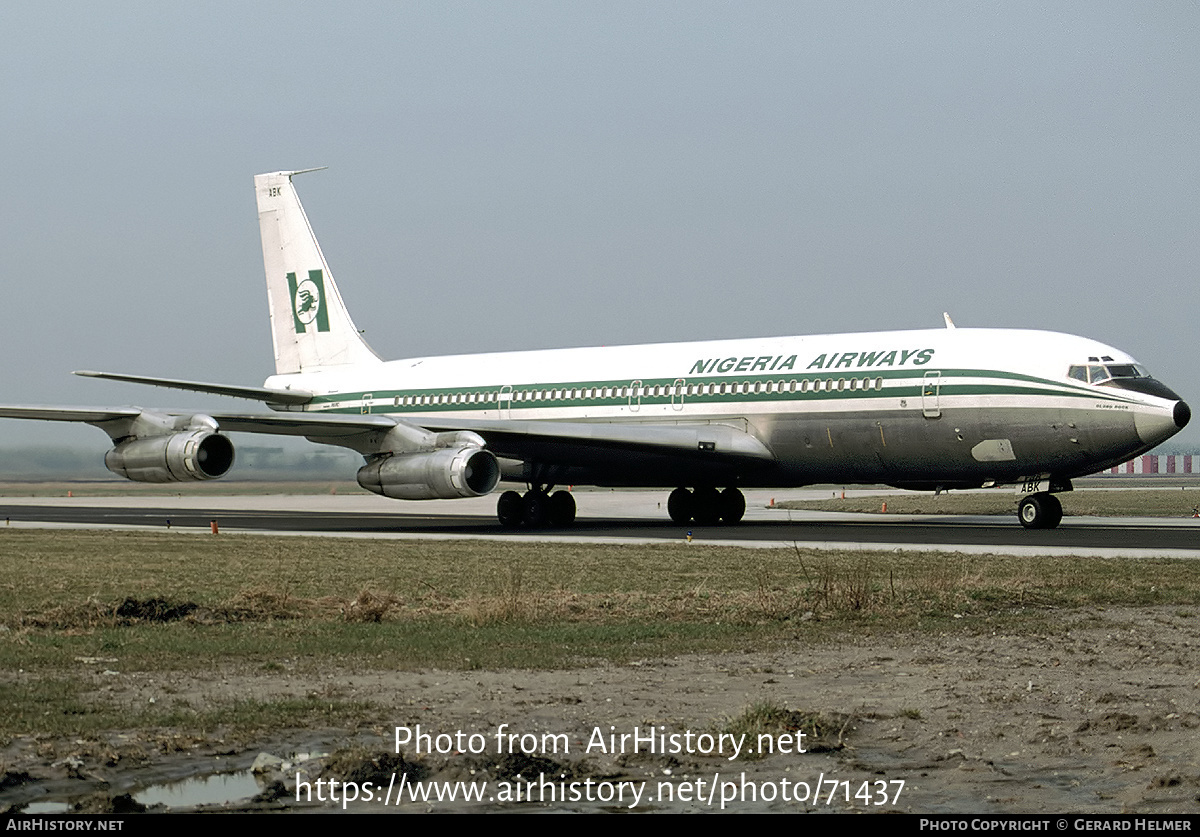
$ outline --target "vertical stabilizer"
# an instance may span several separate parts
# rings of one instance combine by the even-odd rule
[[[379,362],[379,358],[363,340],[348,313],[293,186],[292,177],[303,171],[283,171],[254,176],[277,374],[288,374],[320,368]]]

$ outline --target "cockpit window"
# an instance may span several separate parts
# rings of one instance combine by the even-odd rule
[[[1087,357],[1088,362],[1070,366],[1066,375],[1072,379],[1104,387],[1139,393],[1173,401],[1180,402],[1184,411],[1187,405],[1182,403],[1178,395],[1160,382],[1151,377],[1147,369],[1139,364],[1115,362],[1111,357]],[[1190,413],[1178,412],[1182,408],[1176,407],[1177,414],[1185,424]]]
[[[1110,364],[1106,367],[1110,376],[1114,378],[1132,378],[1149,377],[1145,370],[1133,364]]]
[[[1114,364],[1100,365],[1094,364],[1070,366],[1068,373],[1068,377],[1081,381],[1097,384],[1116,379],[1125,379],[1148,378],[1150,374],[1142,367],[1135,364]]]

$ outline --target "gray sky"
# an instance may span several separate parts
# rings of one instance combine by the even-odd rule
[[[917,3],[21,3],[0,5],[0,89],[5,371],[4,403],[211,405],[171,392],[72,378],[82,367],[258,385],[272,370],[252,176],[263,171],[329,165],[331,170],[296,179],[298,190],[356,322],[383,357],[514,349],[940,326],[944,309],[962,326],[1041,328],[1087,335],[1127,350],[1195,405],[1200,399],[1195,360],[1200,173],[1200,10],[1195,3]],[[97,430],[4,421],[0,445],[37,441],[105,445]]]

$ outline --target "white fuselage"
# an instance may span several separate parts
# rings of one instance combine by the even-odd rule
[[[942,329],[571,349],[417,358],[271,377],[266,387],[304,389],[318,396],[301,410],[394,415],[425,424],[452,420],[682,424],[725,423],[756,436],[773,452],[779,466],[742,475],[742,484],[801,484],[819,481],[882,482],[928,487],[1015,481],[1039,475],[1075,476],[1101,469],[1145,450],[1176,432],[1175,400],[1122,388],[1094,385],[1068,377],[1070,367],[1098,361],[1133,366],[1130,355],[1090,339],[1035,330]],[[678,475],[637,472],[626,476],[593,468],[574,481],[585,482],[589,473],[604,484],[671,484]]]

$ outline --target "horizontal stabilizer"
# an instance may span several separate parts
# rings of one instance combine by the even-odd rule
[[[93,371],[89,370],[81,370],[73,373],[80,376],[105,379],[234,397],[280,404],[298,405],[310,402],[314,394],[305,391],[273,389],[258,387],[248,387],[182,380]]]

